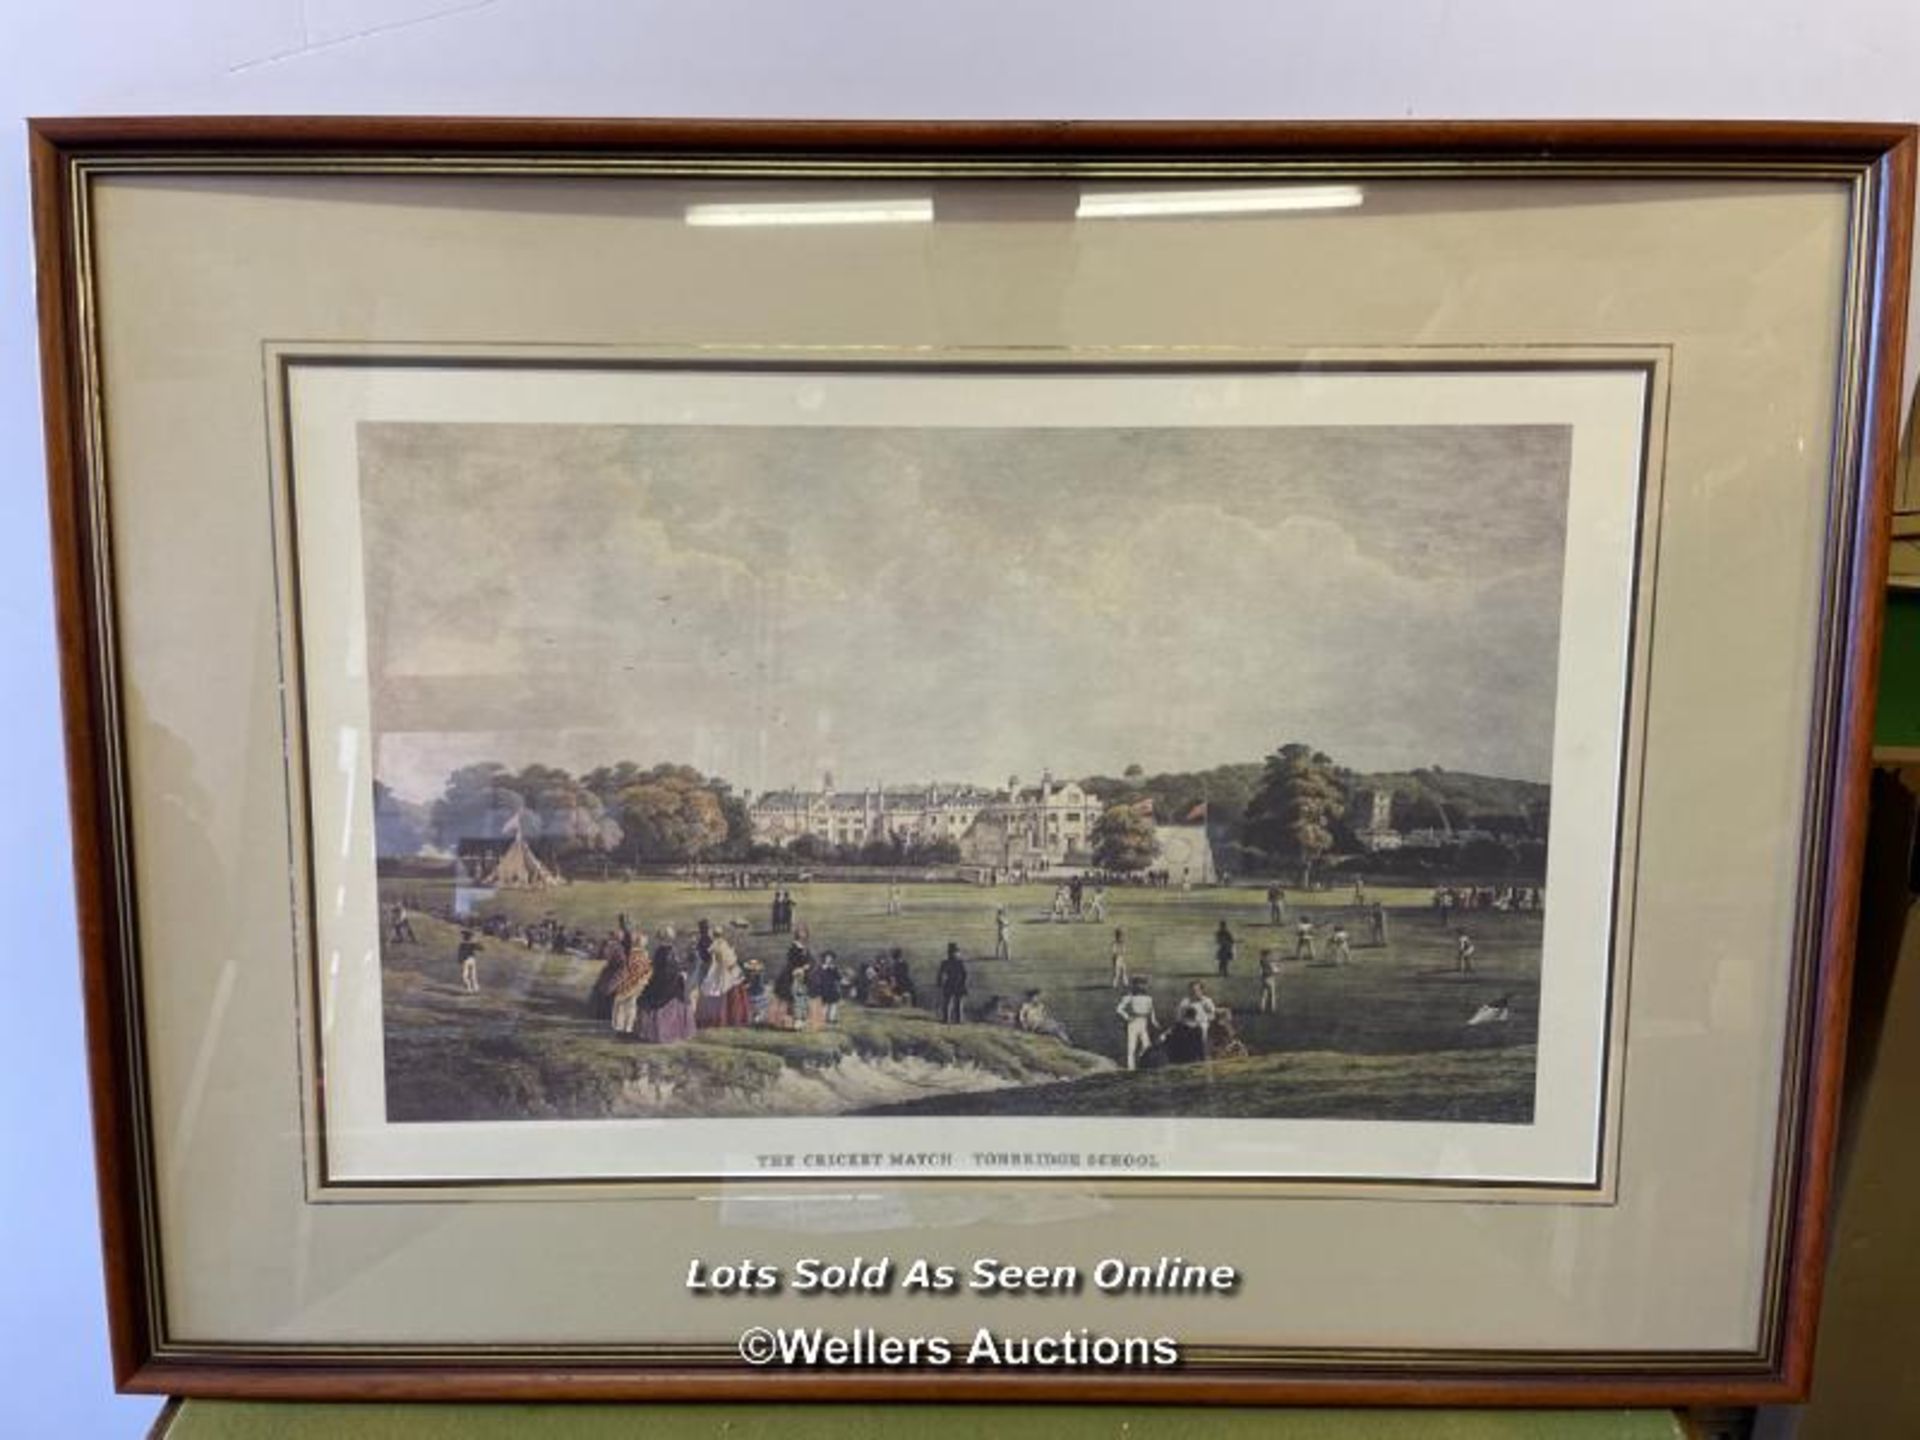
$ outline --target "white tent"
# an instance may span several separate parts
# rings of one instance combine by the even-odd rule
[[[487,887],[518,889],[541,889],[553,887],[561,883],[560,877],[539,859],[517,829],[513,840],[482,883]]]

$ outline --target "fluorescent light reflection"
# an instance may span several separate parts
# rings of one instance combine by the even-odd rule
[[[1361,206],[1365,197],[1361,186],[1340,185],[1269,187],[1222,187],[1194,190],[1096,191],[1082,192],[1075,215],[1081,219],[1100,219],[1255,214],[1346,209]]]
[[[934,203],[931,197],[902,197],[898,198],[807,202],[698,203],[687,206],[684,218],[689,226],[722,227],[847,225],[929,223],[934,219]]]

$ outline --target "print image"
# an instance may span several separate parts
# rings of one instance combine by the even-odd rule
[[[377,422],[358,426],[359,496],[373,743],[386,1109],[390,1123],[697,1117],[1167,1116],[1527,1125],[1533,1118],[1572,429],[1550,424],[1078,428]]]

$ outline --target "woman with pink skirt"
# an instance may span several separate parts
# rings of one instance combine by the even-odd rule
[[[696,1009],[697,1025],[702,1029],[746,1026],[750,1018],[749,1002],[744,986],[745,974],[731,944],[723,937],[714,937],[708,948],[706,962],[698,979]]]
[[[652,973],[639,997],[637,1031],[641,1040],[652,1043],[672,1043],[692,1038],[696,1030],[695,1016],[689,1000],[686,978],[671,941],[655,948]]]

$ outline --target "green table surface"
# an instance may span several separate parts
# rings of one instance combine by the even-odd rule
[[[948,1440],[989,1435],[999,1440],[1161,1440],[1188,1436],[1259,1437],[1263,1440],[1678,1440],[1686,1433],[1672,1412],[1639,1410],[1527,1411],[1259,1409],[1099,1406],[635,1405],[328,1404],[190,1401],[180,1406],[159,1433],[167,1440],[303,1440],[342,1436],[347,1440],[522,1440],[525,1436],[591,1440],[614,1436],[712,1437],[716,1440],[897,1440],[906,1431],[916,1440]]]
[[[1875,736],[1877,746],[1905,750],[1920,749],[1920,590],[1890,591],[1884,636]]]

